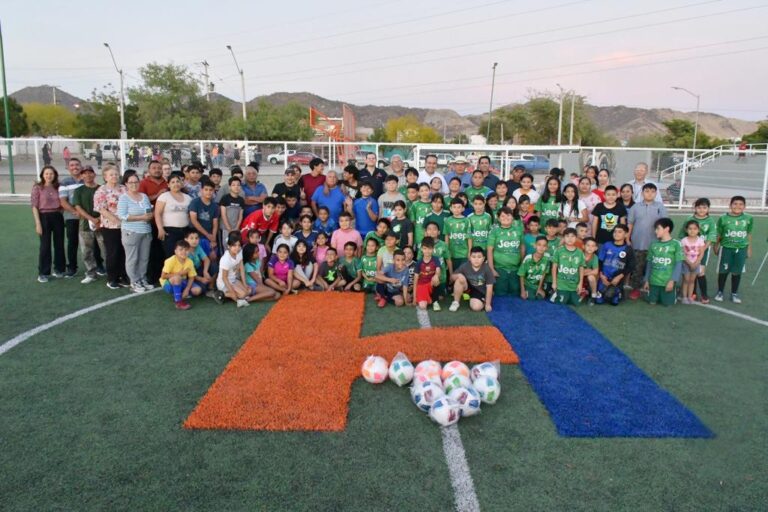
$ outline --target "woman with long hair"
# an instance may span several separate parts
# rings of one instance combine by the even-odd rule
[[[55,277],[63,277],[65,269],[64,240],[64,231],[65,227],[58,190],[59,186],[57,169],[50,165],[45,165],[40,172],[39,181],[33,186],[30,199],[35,225],[35,230],[40,239],[38,262],[38,282],[46,283],[51,275]],[[53,238],[53,275],[51,271],[52,247],[51,242]]]
[[[631,207],[635,205],[634,196],[634,190],[633,185],[629,183],[626,183],[621,186],[620,191],[620,196],[619,201],[624,205],[628,212]]]

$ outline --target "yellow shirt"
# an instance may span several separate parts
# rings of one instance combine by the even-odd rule
[[[187,278],[190,279],[194,278],[197,274],[195,269],[194,264],[190,258],[187,258],[182,262],[174,255],[165,260],[162,270],[163,273],[172,274],[180,273],[181,274],[186,274]],[[160,279],[161,286],[164,286],[168,279]]]

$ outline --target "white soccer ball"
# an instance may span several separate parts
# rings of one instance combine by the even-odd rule
[[[495,378],[489,377],[481,377],[476,379],[473,384],[481,399],[485,403],[494,404],[500,396],[500,384]]]
[[[470,371],[467,365],[460,361],[452,361],[443,366],[442,372],[442,379],[444,380],[453,375],[462,375],[469,378],[470,374]]]
[[[367,357],[362,366],[362,377],[368,382],[376,384],[382,383],[387,379],[388,367],[388,363],[383,357],[371,355]]]
[[[421,374],[414,374],[412,379],[413,385],[418,385],[422,384],[426,382],[432,382],[442,387],[443,383],[439,375],[435,375],[429,376],[423,373]]]
[[[472,385],[472,383],[468,376],[460,375],[462,374],[455,374],[444,379],[443,383],[443,387],[446,394],[450,394],[452,390],[462,387],[468,387]]]
[[[413,403],[420,409],[425,412],[429,412],[431,407],[436,399],[446,396],[442,388],[442,387],[430,381],[420,384],[418,384],[411,387],[411,395]]]
[[[449,393],[449,397],[456,402],[457,402],[460,408],[462,416],[472,416],[477,414],[480,412],[481,404],[481,399],[479,393],[471,386],[469,387],[461,387],[454,389]]]
[[[441,379],[442,368],[439,362],[432,360],[426,360],[419,363],[415,368],[414,375],[423,375],[429,378],[436,377],[439,379]]]
[[[435,400],[432,405],[429,411],[429,415],[432,420],[444,427],[457,423],[461,416],[461,410],[458,403],[448,397],[444,396]]]
[[[473,367],[471,373],[471,377],[473,381],[481,377],[490,377],[498,380],[498,369],[493,363],[489,362],[484,362]]]
[[[402,386],[411,382],[414,376],[414,368],[411,362],[406,359],[394,359],[390,366],[388,374],[391,381],[402,387]]]

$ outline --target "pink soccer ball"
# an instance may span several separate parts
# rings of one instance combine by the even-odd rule
[[[388,374],[388,365],[387,360],[382,357],[372,355],[367,357],[362,366],[362,376],[367,382],[377,384],[384,382],[387,378]]]

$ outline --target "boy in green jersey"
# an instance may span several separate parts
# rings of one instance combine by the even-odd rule
[[[344,255],[341,259],[339,267],[341,271],[342,277],[345,283],[343,289],[345,291],[361,291],[362,288],[361,283],[362,277],[360,260],[356,256],[358,248],[356,242],[350,241],[345,243],[344,248]]]
[[[673,239],[671,235],[674,225],[670,218],[661,218],[655,221],[654,226],[657,241],[651,243],[648,251],[643,289],[648,294],[647,299],[651,306],[660,303],[665,306],[673,305],[676,301],[676,283],[680,279],[684,257],[682,247],[679,240]]]
[[[489,234],[487,249],[487,257],[488,263],[496,278],[494,289],[495,295],[516,295],[520,293],[517,272],[521,261],[525,255],[525,250],[523,242],[523,230],[517,225],[513,226],[514,212],[508,207],[502,207],[499,211],[499,225],[494,225]]]
[[[547,238],[544,236],[538,236],[533,246],[535,250],[530,254],[526,255],[517,273],[520,281],[520,297],[525,300],[535,301],[546,297],[544,289],[545,277],[550,273],[551,259],[547,252]]]
[[[533,254],[535,250],[534,246],[536,241],[540,235],[540,218],[534,214],[529,220],[527,227],[527,231],[524,236],[525,250],[526,254]]]
[[[427,214],[423,222],[425,228],[429,222],[437,223],[439,234],[440,236],[443,232],[445,218],[450,217],[450,213],[444,210],[444,195],[438,192],[439,193],[434,193],[431,199],[431,204],[432,208],[430,213]]]
[[[411,185],[417,185],[416,191],[418,188],[417,180],[418,182],[419,171],[413,167],[409,167],[405,172],[405,177],[406,183],[398,188],[398,190],[403,196],[408,197],[408,191]]]
[[[752,241],[753,219],[751,215],[744,213],[746,202],[744,196],[735,196],[731,198],[729,212],[718,219],[717,224],[717,238],[714,248],[715,255],[719,253],[718,278],[718,291],[715,297],[715,301],[722,301],[725,286],[728,274],[731,273],[731,298],[733,302],[738,304],[742,302],[738,294],[738,288],[742,274],[745,270],[746,259],[752,257]]]
[[[585,260],[583,252],[576,246],[577,238],[577,231],[573,228],[566,228],[563,237],[563,245],[556,250],[552,258],[552,288],[554,292],[550,300],[554,303],[578,305],[584,276],[584,268]]]
[[[428,215],[432,210],[432,205],[430,201],[430,191],[428,183],[421,183],[418,190],[419,199],[409,207],[409,217],[414,226],[414,246],[420,246],[422,240],[425,232],[424,221]]]
[[[371,238],[365,243],[365,252],[360,259],[360,263],[362,275],[362,291],[368,293],[372,293],[375,291],[376,283],[375,277],[377,269],[377,254],[379,247],[378,243],[375,239]]]
[[[698,198],[694,204],[694,214],[687,219],[683,224],[677,237],[681,240],[687,236],[685,227],[690,220],[694,220],[699,224],[700,234],[704,239],[706,243],[706,247],[703,257],[701,261],[701,265],[706,268],[711,250],[711,246],[717,242],[717,221],[709,215],[710,203],[709,198]],[[703,274],[696,277],[696,284],[698,285],[701,302],[705,304],[709,303],[706,275]]]
[[[492,216],[485,211],[485,199],[479,195],[472,197],[470,196],[474,212],[467,217],[470,225],[470,237],[472,241],[472,246],[486,249],[488,236],[490,230],[493,223]]]
[[[415,202],[419,200],[419,184],[413,183],[407,186],[405,195],[406,199],[405,201],[407,209],[410,209],[411,205],[415,203]]]
[[[484,176],[482,170],[476,170],[472,173],[471,182],[471,187],[466,188],[465,192],[468,197],[472,198],[479,195],[486,197],[493,191],[484,185]]]
[[[467,261],[472,245],[470,237],[470,227],[469,220],[463,216],[464,205],[460,198],[454,198],[451,203],[450,208],[452,216],[444,220],[444,231],[445,241],[449,248],[450,258],[448,262],[448,270],[451,275],[461,264]]]
[[[598,286],[599,270],[598,245],[596,239],[592,237],[588,237],[584,239],[584,254],[585,258],[584,271],[584,280],[582,283],[582,290],[581,295],[582,299],[589,297],[588,305],[594,305],[599,295],[597,290]]]

